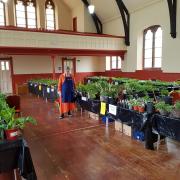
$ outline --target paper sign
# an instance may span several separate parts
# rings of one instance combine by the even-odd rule
[[[88,84],[91,83],[91,80],[88,80]]]
[[[106,111],[106,103],[102,102],[101,102],[101,108],[100,113],[101,115],[105,115]]]
[[[42,87],[43,86],[39,85],[39,91],[41,91]]]
[[[83,101],[87,101],[87,97],[82,97],[81,100]]]
[[[54,92],[54,88],[50,90],[52,91],[50,92]]]
[[[118,85],[118,82],[115,82],[115,85]]]
[[[47,88],[47,93],[50,93],[50,88]]]
[[[116,106],[109,104],[109,113],[115,115],[117,114],[117,106]]]

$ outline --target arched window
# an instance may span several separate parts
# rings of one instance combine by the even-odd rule
[[[144,31],[144,44],[143,51],[144,49],[143,58],[143,64],[145,69],[150,68],[161,68],[162,60],[162,30],[160,26],[152,26],[145,30]]]
[[[0,0],[0,26],[5,26],[6,25],[5,16],[5,3],[4,2]]]
[[[16,2],[15,9],[16,7],[16,25],[19,27],[31,28],[35,28],[37,27],[36,14],[36,1],[34,0],[15,0]]]
[[[46,29],[53,30],[55,29],[55,6],[52,0],[46,0],[45,6],[46,20]]]

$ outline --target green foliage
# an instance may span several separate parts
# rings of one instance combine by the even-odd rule
[[[176,110],[180,110],[180,101],[177,101],[175,104],[175,108]]]
[[[160,101],[162,102],[157,102],[159,103],[155,104],[155,108],[160,111],[164,111],[169,113],[173,110],[173,106],[168,104],[164,104],[166,103],[164,101]]]
[[[31,117],[25,117],[15,118],[15,110],[14,108],[10,108],[7,104],[5,100],[5,96],[0,93],[0,131],[4,130],[18,128],[22,128],[20,129],[24,128],[25,124],[28,123],[36,124],[36,120]]]
[[[82,93],[87,93],[87,90],[86,85],[80,83],[79,85],[78,83],[77,90]]]
[[[168,90],[164,89],[163,89],[159,92],[161,92],[161,95],[166,96],[168,96],[169,92]]]
[[[32,79],[30,82],[34,83],[43,84],[50,86],[57,86],[58,84],[58,80],[48,79]]]
[[[92,99],[96,98],[96,96],[99,92],[97,88],[96,83],[92,83],[94,84],[87,84],[86,86],[86,90],[91,100]]]

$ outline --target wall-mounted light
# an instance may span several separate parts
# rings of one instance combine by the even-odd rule
[[[95,10],[95,6],[91,4],[91,5],[88,6],[89,13],[92,14],[93,14]]]

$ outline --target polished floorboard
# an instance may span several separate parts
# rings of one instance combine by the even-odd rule
[[[129,137],[115,131],[113,122],[107,126],[100,122],[89,118],[85,112],[84,112],[82,117],[79,112],[75,112],[73,117],[63,119],[63,120],[58,119],[58,111],[55,104],[45,101],[32,95],[22,96],[22,107],[23,115],[30,115],[37,119],[37,126],[28,125],[24,130],[24,134],[30,148],[33,161],[37,175],[38,180],[137,180],[180,180],[180,144],[168,140],[167,144],[161,145],[158,151],[145,150],[143,143],[133,140]]]

